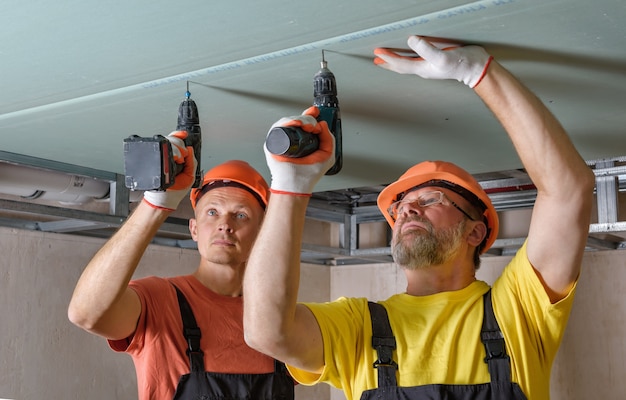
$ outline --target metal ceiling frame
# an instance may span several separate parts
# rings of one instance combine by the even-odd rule
[[[30,230],[108,238],[121,226],[129,215],[130,191],[125,187],[123,175],[12,153],[0,151],[0,162],[22,165],[106,181],[110,185],[108,214],[36,203],[24,200],[0,199],[0,211],[4,211],[5,217],[0,216],[0,226]],[[334,265],[383,263],[392,263],[390,247],[359,248],[359,233],[363,224],[385,222],[376,205],[376,198],[384,186],[376,186],[314,193],[307,209],[307,218],[335,224],[339,230],[339,245],[335,247],[303,243],[301,257],[302,262],[317,264]],[[619,192],[626,192],[626,156],[588,161],[596,176],[597,222],[591,225],[586,251],[626,249],[626,221],[619,221]],[[510,210],[532,208],[537,193],[524,170],[510,170],[474,175],[489,195],[498,212]],[[185,248],[198,248],[190,236],[186,219],[169,217],[153,239],[153,244]],[[485,256],[512,254],[522,245],[525,237],[497,239]],[[387,227],[387,244],[391,234]]]

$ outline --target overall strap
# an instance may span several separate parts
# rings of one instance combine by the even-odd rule
[[[505,340],[494,314],[491,295],[491,288],[483,297],[484,307],[484,314],[481,335],[481,340],[485,348],[486,354],[485,361],[488,365],[489,372],[491,377],[491,382],[511,382],[511,373],[510,358],[506,353]]]
[[[384,387],[397,386],[397,382],[395,373],[398,368],[397,363],[393,361],[393,351],[396,347],[396,342],[388,318],[387,311],[381,304],[369,301],[368,306],[370,311],[372,324],[372,346],[377,352],[378,359],[374,362],[373,367],[378,369],[378,388]]]
[[[204,368],[203,353],[200,347],[201,332],[197,324],[191,308],[183,293],[172,283],[176,291],[181,315],[183,323],[183,333],[188,345],[187,354],[189,357],[191,372],[204,372]]]
[[[288,371],[286,365],[282,362],[275,359],[274,360],[274,372],[277,373],[288,374]]]

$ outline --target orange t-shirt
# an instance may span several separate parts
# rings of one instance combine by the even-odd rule
[[[190,372],[189,360],[186,354],[187,344],[183,334],[182,319],[175,290],[170,281],[182,291],[190,305],[201,333],[201,348],[204,353],[204,363],[206,371],[226,373],[269,373],[274,371],[274,360],[248,347],[243,338],[243,298],[218,295],[204,286],[194,277],[190,275],[170,278],[149,277],[133,281],[128,285],[138,293],[142,306],[142,310],[135,333],[130,338],[108,342],[110,346],[115,351],[128,353],[132,357],[136,370],[139,396],[139,400],[173,398],[180,376]]]

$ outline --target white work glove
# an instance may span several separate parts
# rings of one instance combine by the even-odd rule
[[[282,118],[271,126],[270,130],[276,127],[297,127],[307,132],[319,135],[319,149],[309,155],[299,158],[287,157],[270,153],[265,144],[264,148],[266,161],[271,173],[271,181],[270,190],[275,193],[308,196],[312,194],[314,186],[333,165],[335,161],[335,138],[330,132],[326,122],[316,120],[320,110],[313,106],[306,110],[299,116]]]
[[[421,36],[411,36],[407,42],[410,48],[417,53],[418,57],[414,56],[402,56],[392,49],[384,48],[377,48],[373,51],[376,56],[374,63],[382,68],[402,74],[414,74],[427,79],[455,79],[473,88],[482,80],[493,57],[488,54],[481,46],[461,46],[457,44],[430,42]]]
[[[195,180],[195,173],[197,164],[192,146],[185,146],[184,140],[189,134],[185,131],[175,131],[166,136],[171,145],[173,158],[176,164],[183,164],[183,170],[175,176],[174,184],[164,191],[148,191],[144,192],[144,199],[151,207],[173,211],[177,208],[180,202],[188,193]]]

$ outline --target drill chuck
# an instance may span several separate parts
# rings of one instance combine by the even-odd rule
[[[314,75],[314,105],[318,107],[324,107],[337,108],[339,107],[337,95],[337,89],[334,75],[327,67],[327,62],[323,60],[321,63],[321,69]]]
[[[190,99],[190,93],[186,91],[186,97],[179,106],[178,113],[177,126],[177,130],[181,130],[194,131],[200,132],[200,126],[199,115],[197,107],[194,101]]]

